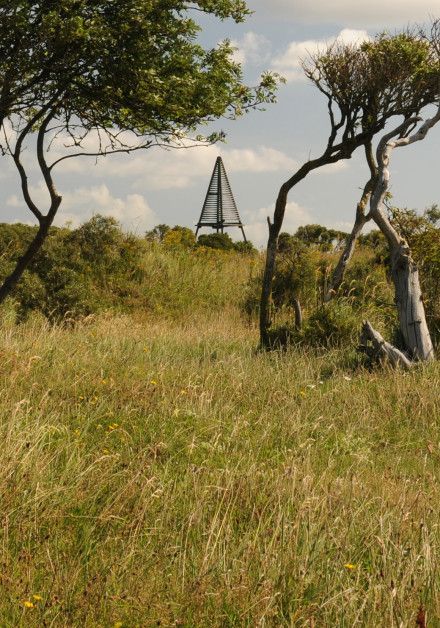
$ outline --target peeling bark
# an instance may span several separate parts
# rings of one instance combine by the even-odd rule
[[[386,341],[384,339],[379,332],[374,329],[369,321],[364,321],[360,340],[361,344],[359,348],[362,352],[366,353],[369,357],[380,361],[385,359],[390,361],[393,366],[399,366],[405,369],[410,369],[413,363],[412,363],[405,354]]]
[[[377,158],[379,169],[378,175],[370,201],[370,214],[388,241],[391,260],[391,272],[395,290],[395,298],[398,311],[400,328],[407,353],[413,360],[428,361],[434,359],[434,350],[426,320],[419,279],[418,269],[413,259],[407,242],[396,230],[388,218],[385,209],[384,202],[389,185],[389,165],[393,149],[399,147],[408,145],[425,138],[430,128],[440,120],[440,105],[434,117],[428,120],[413,134],[409,136],[409,128],[420,120],[412,118],[407,120],[394,130],[383,137],[378,146],[377,153]]]

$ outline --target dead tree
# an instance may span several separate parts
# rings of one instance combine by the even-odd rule
[[[382,138],[378,145],[377,152],[378,173],[370,201],[370,215],[386,238],[389,247],[391,263],[391,274],[394,284],[396,305],[398,310],[399,324],[406,352],[410,360],[429,361],[434,358],[434,350],[426,319],[420,284],[418,268],[412,257],[408,243],[388,218],[384,201],[388,190],[390,177],[389,168],[392,152],[396,148],[407,146],[425,138],[429,131],[440,119],[440,103],[436,115],[425,121],[414,133],[409,132],[421,120],[417,118],[409,118]],[[364,329],[364,340],[369,337],[373,341],[374,331],[371,326]]]

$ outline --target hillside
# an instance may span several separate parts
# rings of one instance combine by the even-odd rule
[[[143,278],[139,290],[155,307],[96,313],[73,325],[49,324],[37,313],[18,326],[11,308],[2,310],[1,343],[1,402],[2,462],[0,474],[2,534],[0,618],[4,626],[333,626],[412,626],[420,619],[440,617],[439,578],[440,367],[437,363],[405,373],[382,369],[369,371],[353,364],[352,350],[292,348],[285,352],[257,353],[256,323],[241,313],[247,281],[255,271],[253,259],[228,253],[219,258],[202,252],[191,262],[172,253],[150,251],[146,266],[159,291]]]

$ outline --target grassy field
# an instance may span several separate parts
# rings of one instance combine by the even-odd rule
[[[233,300],[208,313],[195,308],[179,318],[101,316],[70,329],[48,326],[37,318],[17,327],[5,313],[1,329],[1,418],[0,513],[1,517],[0,626],[85,626],[114,627],[157,626],[397,626],[440,626],[440,400],[438,363],[409,372],[350,370],[344,352],[256,354],[257,331],[240,317]]]

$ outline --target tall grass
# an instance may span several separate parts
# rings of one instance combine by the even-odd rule
[[[5,626],[340,626],[413,626],[419,615],[435,626],[440,616],[439,560],[440,538],[440,424],[439,365],[435,364],[409,372],[348,370],[344,351],[258,354],[256,330],[241,319],[237,307],[246,273],[231,265],[223,298],[212,297],[211,307],[191,309],[191,299],[179,317],[101,316],[70,329],[49,326],[36,317],[17,327],[5,316],[1,326],[0,349],[2,462],[0,466],[1,564],[0,625]],[[190,286],[191,277],[179,278],[172,269],[168,276],[169,294],[178,296],[177,285]],[[208,270],[200,265],[195,290]]]

